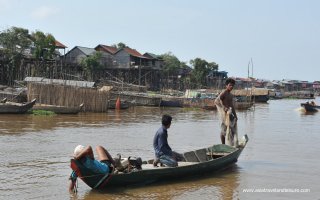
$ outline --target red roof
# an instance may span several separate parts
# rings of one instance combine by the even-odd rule
[[[118,48],[105,45],[100,45],[102,44],[98,45],[95,49],[100,46],[102,49],[102,50],[112,54],[115,54],[117,51],[117,49]]]
[[[60,42],[56,40],[55,41],[55,47],[59,49],[64,49],[68,47],[66,46]]]
[[[125,47],[123,50],[125,51],[129,54],[136,57],[144,58],[148,59],[148,58],[144,56],[136,50],[134,49],[130,49],[132,48]]]

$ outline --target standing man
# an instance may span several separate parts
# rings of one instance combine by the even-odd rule
[[[227,126],[229,126],[231,133],[231,137],[232,139],[231,143],[233,143],[233,138],[237,133],[237,125],[236,123],[238,119],[237,116],[234,106],[233,100],[233,96],[231,93],[235,84],[235,80],[230,78],[228,78],[225,83],[226,87],[226,89],[216,98],[215,103],[222,119],[221,128],[221,136],[220,134],[222,144],[225,144],[226,138]],[[229,115],[230,112],[230,124],[226,124],[225,120],[227,115]]]
[[[172,117],[169,115],[163,115],[162,118],[162,125],[158,130],[155,135],[153,141],[153,145],[155,153],[155,159],[153,165],[156,167],[159,162],[166,165],[166,166],[173,167],[177,167],[178,165],[177,161],[181,161],[183,159],[182,155],[181,155],[176,152],[172,151],[171,147],[169,145],[167,140],[168,138],[168,133],[167,129],[169,129],[171,125]]]

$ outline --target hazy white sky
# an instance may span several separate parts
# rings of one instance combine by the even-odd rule
[[[310,81],[320,80],[320,1],[316,0],[195,0],[160,0],[156,1],[146,0],[99,0],[84,1],[74,0],[34,0],[30,1],[16,0],[0,0],[0,31],[15,26],[25,28],[32,32],[36,30],[53,34],[55,38],[67,46],[69,51],[75,46],[95,47],[99,44],[111,45],[122,42],[142,53],[148,52],[159,54],[171,52],[181,60],[186,62],[197,57],[219,64],[219,70],[228,71],[230,76],[247,77],[249,60],[253,59],[253,77],[273,80],[292,79]],[[252,71],[250,66],[250,76]]]

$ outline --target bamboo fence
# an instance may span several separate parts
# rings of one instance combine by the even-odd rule
[[[33,99],[37,99],[37,103],[44,104],[63,106],[70,107],[77,107],[81,104],[84,103],[83,111],[88,112],[106,112],[108,107],[109,91],[101,90],[94,88],[82,88],[73,86],[65,85],[44,84],[38,83],[28,83],[27,87],[28,91],[27,95],[29,101]]]

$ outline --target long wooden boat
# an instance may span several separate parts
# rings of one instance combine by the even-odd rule
[[[162,98],[160,103],[160,107],[183,107],[183,102],[181,98]]]
[[[267,102],[269,99],[269,95],[253,95],[251,99],[253,102],[258,103],[267,103]]]
[[[202,108],[208,110],[214,110],[216,109],[215,102],[214,104],[215,99],[211,98],[183,98],[182,103],[183,103],[183,107],[198,108]]]
[[[301,103],[301,107],[302,107],[308,112],[317,112],[320,108],[320,106],[318,105],[314,105],[308,102],[306,103]]]
[[[55,105],[41,104],[37,104],[33,106],[32,110],[42,110],[51,111],[57,114],[76,114],[80,112],[83,108],[84,104],[82,103],[77,107],[73,107],[61,106]]]
[[[253,106],[253,102],[235,102],[234,105],[235,109],[238,110],[247,110],[251,108]],[[204,104],[203,109],[210,110],[215,110],[217,109],[215,104]]]
[[[36,99],[34,99],[30,102],[22,103],[18,103],[6,101],[3,102],[5,103],[0,103],[0,114],[20,114],[25,113],[35,105]]]
[[[139,93],[126,91],[124,92],[119,92],[113,91],[111,92],[110,93],[110,98],[113,99],[118,99],[116,98],[120,97],[121,101],[124,100],[128,101],[131,104],[135,106],[153,106],[157,107],[159,106],[161,101],[161,97],[153,96],[150,95],[150,96],[146,93]]]
[[[240,110],[247,110],[253,106],[253,102],[235,102],[234,105],[235,109]]]
[[[237,148],[222,144],[214,145],[210,147],[187,152],[183,154],[184,158],[184,161],[178,162],[178,167],[154,167],[151,160],[143,163],[140,169],[134,169],[126,173],[122,173],[100,174],[95,173],[81,164],[78,160],[71,159],[71,167],[82,180],[90,187],[94,189],[102,189],[110,187],[136,185],[141,185],[163,180],[171,181],[175,178],[207,173],[213,173],[223,169],[237,162],[238,159],[248,140],[247,134],[245,135],[240,143],[240,146]]]
[[[120,109],[128,109],[130,107],[130,103],[128,101],[124,100],[120,100]],[[112,100],[108,100],[108,109],[115,109],[116,107],[116,105],[117,99],[110,99]]]

